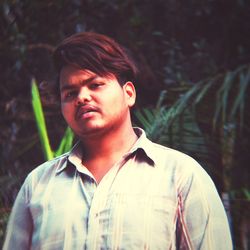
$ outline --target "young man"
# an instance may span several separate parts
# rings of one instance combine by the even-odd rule
[[[232,249],[230,234],[226,216],[221,202],[214,185],[210,178],[198,163],[187,155],[151,142],[141,128],[133,128],[130,119],[130,108],[135,104],[136,94],[133,82],[138,69],[123,48],[110,38],[99,34],[86,32],[74,35],[64,40],[55,50],[54,58],[58,73],[58,86],[60,90],[61,110],[66,121],[80,140],[70,152],[43,164],[29,174],[18,195],[14,205],[9,223],[4,249],[44,249],[48,250],[63,249],[67,250],[80,249],[191,249],[227,250]]]

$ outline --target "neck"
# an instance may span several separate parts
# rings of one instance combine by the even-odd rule
[[[116,163],[121,159],[123,155],[129,151],[137,139],[137,137],[131,125],[126,127],[125,129],[112,129],[111,132],[100,135],[93,138],[94,137],[82,139],[82,143],[84,151],[84,155],[82,160],[84,165],[88,168],[95,178],[98,184],[103,177],[110,169]]]
[[[95,136],[91,136],[91,138],[86,138],[82,139],[82,143],[84,150],[84,156],[85,160],[100,158],[104,158],[109,159],[118,157],[128,152],[137,139],[137,137],[131,125],[124,128],[113,129],[106,133],[99,135]]]

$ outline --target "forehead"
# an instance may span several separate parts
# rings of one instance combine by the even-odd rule
[[[72,84],[82,82],[88,82],[94,80],[105,80],[103,79],[110,80],[114,80],[116,79],[115,75],[111,73],[104,76],[100,76],[93,72],[89,70],[85,69],[81,69],[74,67],[70,65],[66,65],[68,66],[64,66],[61,70],[59,79],[60,85],[61,86],[62,86],[66,84]]]
[[[75,67],[71,66],[65,66],[61,69],[60,76],[60,84],[64,84],[66,82],[70,83],[68,82],[82,81],[86,80],[90,78],[98,77],[95,73],[88,70],[79,69]]]

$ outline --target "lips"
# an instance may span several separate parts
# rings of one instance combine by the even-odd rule
[[[92,112],[99,112],[99,109],[97,107],[90,105],[82,105],[84,106],[80,106],[77,111],[76,114],[76,119],[87,118],[89,118]]]

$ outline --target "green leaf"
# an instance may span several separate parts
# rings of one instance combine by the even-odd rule
[[[35,79],[32,79],[31,84],[32,105],[36,123],[38,130],[39,136],[41,143],[42,147],[46,160],[49,160],[53,158],[54,156],[54,154],[51,148],[48,136],[45,120],[42,106],[40,96],[37,85]]]
[[[55,156],[58,156],[64,153],[69,151],[71,149],[74,137],[74,135],[72,131],[69,127],[67,127],[63,137],[58,148],[55,153]]]

